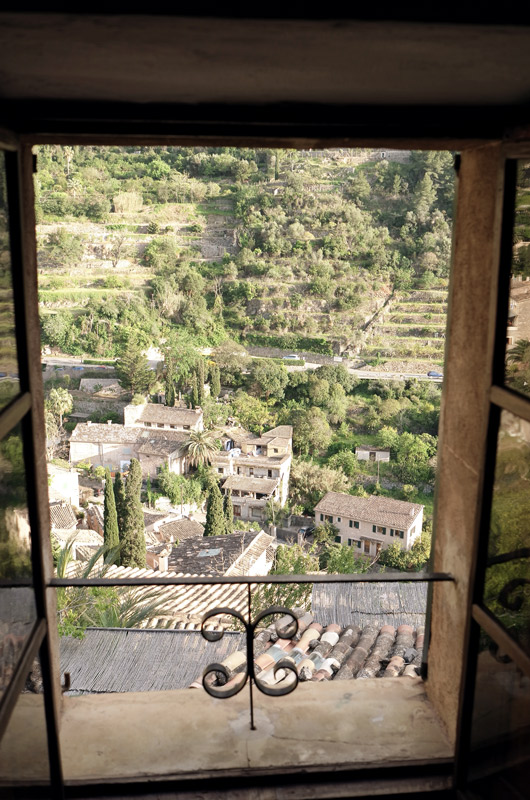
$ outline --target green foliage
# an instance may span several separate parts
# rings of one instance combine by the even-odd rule
[[[48,235],[44,248],[43,253],[49,264],[54,267],[70,267],[78,263],[82,258],[84,250],[84,246],[82,238],[69,232],[63,228],[59,227],[56,231]]]
[[[290,416],[291,423],[293,426],[293,447],[298,453],[306,455],[317,455],[328,447],[332,437],[332,431],[325,414],[320,408],[314,406],[308,409],[302,408],[295,409]]]
[[[430,558],[431,542],[431,538],[428,533],[422,532],[421,536],[415,540],[410,550],[402,549],[399,543],[395,542],[380,552],[379,564],[390,569],[408,571],[420,571],[425,568]]]
[[[347,574],[364,573],[368,572],[371,563],[370,559],[356,553],[355,549],[348,545],[333,542],[327,545],[324,556],[322,557],[321,562],[330,574]]]
[[[280,584],[262,585],[253,593],[252,604],[253,615],[270,606],[278,605],[290,608],[300,607],[310,609],[312,583],[303,583],[301,584]],[[286,546],[277,547],[274,565],[269,574],[274,575],[305,575],[319,571],[318,557],[298,545]]]
[[[156,477],[159,490],[170,499],[172,505],[177,506],[183,504],[195,506],[199,507],[202,503],[203,497],[203,487],[200,479],[193,477],[187,477],[171,472],[165,463]]]
[[[225,526],[226,534],[232,534],[234,531],[234,521],[233,506],[232,502],[231,493],[227,492],[223,498],[223,506],[225,522]]]
[[[328,491],[347,492],[349,488],[349,482],[343,473],[326,467],[321,467],[314,463],[293,459],[290,478],[290,496],[293,502],[302,506],[305,512],[312,513],[316,504]]]
[[[125,505],[123,521],[123,530],[120,530],[120,557],[122,566],[145,568],[146,562],[146,547],[144,519],[140,496],[142,483],[142,475],[140,463],[136,458],[131,459],[125,490]]]
[[[106,468],[105,474],[104,509],[104,540],[106,552],[113,551],[120,546],[118,522],[113,485],[110,470]]]
[[[220,372],[219,366],[216,364],[214,364],[211,369],[210,397],[216,400],[219,396],[221,391]]]
[[[142,347],[136,339],[128,343],[121,356],[116,363],[116,370],[119,380],[121,386],[128,390],[133,394],[141,394],[145,395],[154,381],[154,374],[149,368],[147,358],[144,353]]]
[[[61,427],[63,423],[63,415],[71,412],[73,408],[73,397],[65,388],[53,388],[45,399],[45,408],[53,414],[54,416],[59,418],[59,426]]]
[[[206,508],[206,519],[204,533],[204,537],[216,536],[223,535],[227,533],[226,519],[224,514],[223,499],[221,492],[216,482],[212,484],[208,494]]]
[[[125,493],[125,487],[121,473],[118,471],[115,475],[114,484],[115,508],[116,508],[117,518],[120,540],[121,541],[124,532],[125,512],[126,508]]]
[[[190,431],[188,439],[184,444],[184,447],[191,464],[196,466],[209,464],[214,456],[219,451],[219,439],[218,441],[216,431],[203,429],[205,430],[194,430]]]
[[[233,397],[231,403],[233,415],[243,427],[253,433],[261,435],[263,431],[274,426],[274,414],[267,403],[258,398],[248,394],[240,388]]]

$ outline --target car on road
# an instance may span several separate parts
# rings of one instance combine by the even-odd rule
[[[443,374],[439,372],[431,370],[427,374],[428,378],[429,377],[443,378]]]
[[[306,536],[314,532],[315,528],[314,526],[306,526],[299,529],[299,534]]]
[[[84,366],[74,366],[73,365],[72,370],[77,371],[82,371],[84,370]]]
[[[283,360],[300,360],[300,357],[296,354],[289,354],[291,355],[282,356]]]

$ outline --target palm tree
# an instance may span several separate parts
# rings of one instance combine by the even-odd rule
[[[506,361],[511,363],[523,365],[527,367],[530,361],[530,339],[521,339],[506,353]]]
[[[214,430],[192,430],[187,440],[184,444],[185,450],[191,464],[195,466],[210,464],[215,454],[219,449],[219,444],[217,438],[218,433]]]

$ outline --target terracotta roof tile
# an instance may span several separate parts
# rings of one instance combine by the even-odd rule
[[[77,518],[71,505],[63,502],[58,502],[56,503],[51,503],[49,507],[50,511],[50,521],[52,529],[56,528],[63,530],[75,529],[77,525]]]
[[[264,494],[268,495],[272,493],[278,485],[280,479],[272,479],[232,475],[227,477],[222,486],[223,489],[228,489],[232,491],[244,491]]]
[[[187,425],[193,426],[198,423],[203,416],[202,409],[192,409],[167,406],[160,404],[146,404],[138,418],[138,422],[146,422],[166,424]]]

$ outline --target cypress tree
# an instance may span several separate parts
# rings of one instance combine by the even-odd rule
[[[148,475],[146,482],[146,489],[147,501],[148,507],[151,507],[152,503],[152,489],[150,475]]]
[[[218,484],[214,483],[209,492],[207,502],[206,519],[204,532],[204,536],[213,536],[224,535],[226,532],[226,525],[223,506],[223,499]]]
[[[204,404],[205,395],[204,393],[205,373],[204,364],[204,360],[201,358],[199,361],[197,371],[198,398],[198,405],[202,408]]]
[[[125,488],[125,503],[124,526],[121,549],[121,565],[126,566],[145,568],[146,564],[146,551],[145,530],[143,512],[140,498],[142,482],[141,466],[138,460],[132,458]]]
[[[105,471],[104,510],[104,541],[106,553],[119,547],[119,536],[118,521],[112,480],[110,471],[107,467]]]
[[[233,507],[231,495],[231,492],[224,495],[223,501],[223,505],[225,521],[225,528],[226,534],[231,534],[234,532],[233,515]]]
[[[197,378],[195,374],[193,374],[191,382],[191,398],[192,408],[196,408],[199,404],[198,390],[197,383]]]
[[[211,376],[210,395],[215,399],[219,397],[221,389],[220,376],[220,371],[218,366],[214,365],[211,372]]]
[[[167,406],[173,407],[175,404],[176,395],[175,394],[175,387],[173,379],[167,377],[165,385],[165,402]]]
[[[123,530],[125,509],[125,488],[121,473],[117,472],[115,476],[114,487],[115,506],[116,510],[119,534],[121,540],[123,534]]]

